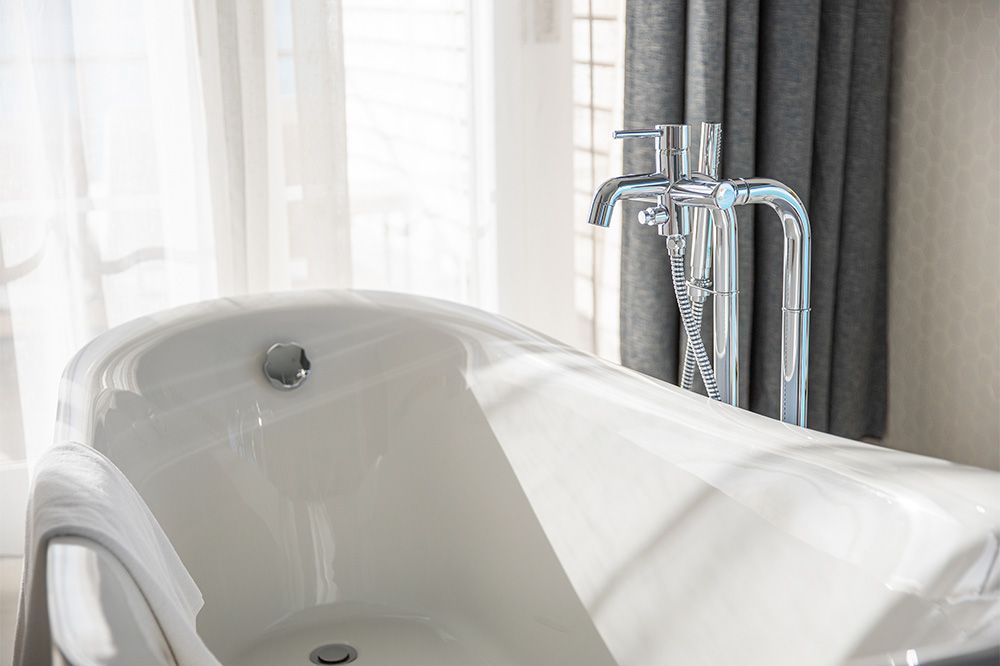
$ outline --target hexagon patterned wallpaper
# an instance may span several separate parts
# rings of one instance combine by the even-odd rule
[[[884,445],[1000,470],[1000,126],[1000,2],[996,0],[900,0],[897,5],[893,68],[892,113],[890,129],[889,254],[889,417]]]

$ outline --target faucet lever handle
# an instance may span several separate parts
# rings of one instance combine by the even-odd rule
[[[614,139],[647,138],[662,138],[663,134],[662,130],[658,128],[654,128],[650,129],[631,129],[615,130],[612,135]]]
[[[672,151],[687,151],[689,147],[689,140],[690,126],[685,124],[662,124],[652,128],[617,130],[611,135],[616,139],[651,138],[655,140],[657,147]]]
[[[654,150],[656,155],[655,170],[660,172],[661,166],[660,152],[664,144],[664,140],[666,136],[665,130],[667,126],[657,126],[653,128],[637,129],[623,129],[613,131],[612,136],[615,139],[640,139],[642,138],[654,140]]]

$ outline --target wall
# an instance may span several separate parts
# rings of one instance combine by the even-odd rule
[[[889,408],[886,446],[1000,470],[1000,137],[997,130],[1000,117],[1000,4],[995,0],[900,0],[897,4],[890,139],[889,240]]]

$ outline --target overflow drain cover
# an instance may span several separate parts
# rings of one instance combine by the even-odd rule
[[[357,650],[350,645],[337,643],[320,646],[310,653],[310,662],[319,665],[344,664],[350,663],[356,660],[358,655]]]

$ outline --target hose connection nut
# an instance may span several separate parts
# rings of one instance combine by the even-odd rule
[[[666,248],[670,256],[684,256],[686,245],[685,237],[682,235],[671,235],[665,237]]]

